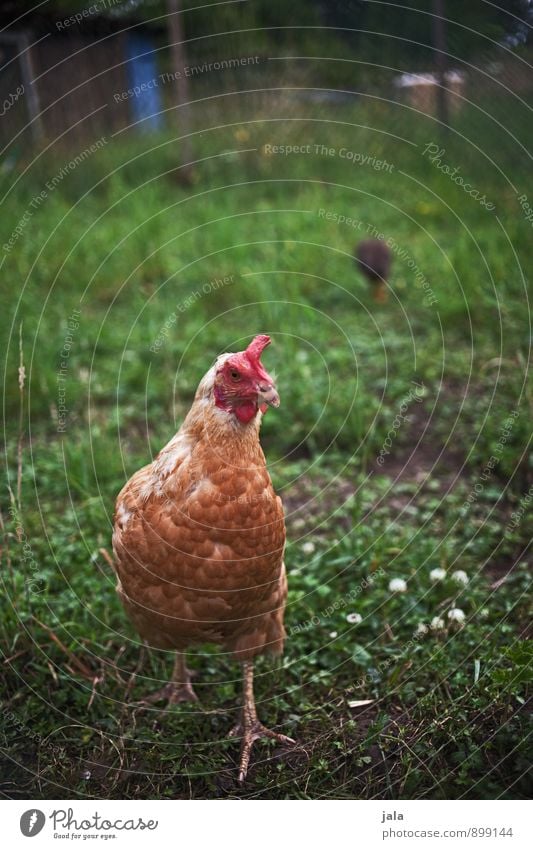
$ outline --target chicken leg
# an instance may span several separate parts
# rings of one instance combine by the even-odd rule
[[[264,738],[274,739],[285,745],[294,745],[295,741],[291,738],[268,729],[258,720],[253,689],[253,661],[243,661],[243,707],[240,721],[231,731],[229,736],[242,738],[239,769],[239,782],[243,783],[247,774],[253,744],[257,739]]]
[[[388,300],[388,292],[386,286],[385,281],[378,279],[373,282],[372,290],[373,300],[378,303],[386,303]]]
[[[177,651],[173,670],[171,680],[159,690],[143,698],[141,703],[148,704],[166,700],[169,705],[187,701],[199,701],[193,689],[191,683],[191,674],[186,665],[185,660],[185,655]]]

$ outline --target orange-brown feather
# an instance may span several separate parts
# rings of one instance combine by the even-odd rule
[[[215,409],[208,374],[198,389],[197,397],[180,431],[151,464],[141,469],[128,481],[117,498],[113,544],[120,599],[140,635],[155,647],[180,650],[205,642],[216,642],[243,661],[265,651],[281,653],[284,639],[283,616],[287,590],[283,558],[285,531],[282,501],[275,495],[259,441],[260,413],[246,426],[232,420],[231,414]]]

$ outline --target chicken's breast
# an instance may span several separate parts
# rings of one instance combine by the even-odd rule
[[[117,500],[113,541],[119,595],[139,634],[155,647],[183,650],[192,645],[207,642],[219,643],[243,661],[265,651],[281,653],[284,639],[283,612],[287,591],[283,555],[285,532],[282,503],[274,493],[262,452],[256,457],[242,457],[242,451],[216,448],[204,440],[191,440],[190,434],[179,433],[152,463],[135,474],[122,490]]]

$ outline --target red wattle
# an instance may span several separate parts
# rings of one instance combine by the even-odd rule
[[[249,422],[254,418],[256,414],[258,409],[257,404],[251,401],[245,401],[239,405],[234,408],[235,414],[240,422],[245,424]]]

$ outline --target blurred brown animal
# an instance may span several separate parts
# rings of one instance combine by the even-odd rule
[[[370,283],[373,299],[377,302],[384,303],[388,300],[387,283],[392,261],[392,254],[390,248],[382,241],[370,238],[362,241],[357,245],[354,258],[357,266]]]

